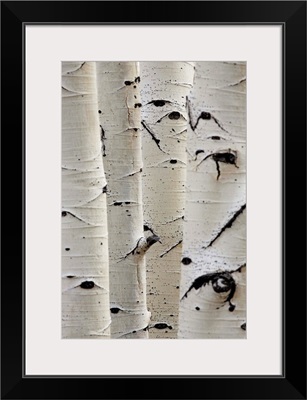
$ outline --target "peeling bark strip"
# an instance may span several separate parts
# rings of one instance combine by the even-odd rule
[[[103,137],[107,139],[107,147],[105,156],[103,160],[108,182],[108,220],[110,271],[110,303],[118,305],[111,308],[111,338],[148,338],[148,332],[142,329],[149,324],[150,314],[147,309],[146,300],[146,280],[145,253],[155,242],[154,238],[146,239],[143,232],[143,203],[141,175],[143,165],[141,149],[141,99],[139,89],[140,79],[139,66],[137,62],[97,62],[98,107],[100,124],[103,128]],[[129,309],[129,313],[119,311]]]
[[[109,284],[107,226],[106,196],[102,189],[106,184],[102,161],[99,125],[97,110],[96,73],[94,63],[62,62],[62,82],[66,90],[62,92],[62,161],[65,166],[62,170],[62,297],[62,338],[106,338],[110,337]]]
[[[246,69],[245,63],[199,62],[195,65],[194,85],[186,100],[188,117],[187,164],[185,211],[183,230],[183,248],[181,261],[180,302],[178,338],[246,338],[244,324],[246,320],[246,295],[245,291],[246,279],[246,216],[243,212],[246,207],[246,101],[245,85]]]
[[[150,327],[156,326],[156,329],[149,329],[149,338],[176,338],[178,325],[179,290],[175,288],[179,285],[182,238],[182,227],[183,221],[181,217],[184,213],[186,145],[187,116],[185,102],[193,82],[194,70],[192,63],[178,62],[141,62],[141,95],[144,106],[142,107],[143,155],[144,160],[143,177],[144,218],[146,222],[146,229],[153,226],[161,240],[146,254],[147,270],[147,299],[151,317]],[[163,328],[157,329],[158,324],[163,323]]]

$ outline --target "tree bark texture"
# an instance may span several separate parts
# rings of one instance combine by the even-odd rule
[[[194,67],[192,63],[184,62],[141,62],[141,90],[142,104],[143,152],[144,164],[143,175],[144,211],[145,227],[160,237],[160,242],[155,245],[147,257],[147,277],[148,303],[151,314],[151,320],[149,332],[151,338],[173,338],[177,337],[180,272],[180,263],[182,244],[182,226],[184,214],[184,210],[186,163],[186,142],[187,126],[186,97],[189,93],[193,83]]]
[[[99,116],[102,145],[104,156],[103,160],[108,184],[106,189],[108,202],[108,222],[110,269],[110,302],[112,317],[111,334],[112,338],[147,338],[150,315],[146,305],[146,283],[145,252],[148,248],[143,229],[142,172],[143,165],[141,147],[141,120],[139,83],[140,79],[139,64],[135,62],[97,62],[98,107],[97,112]]]
[[[183,253],[181,263],[181,277],[179,331],[178,338],[244,338],[246,333],[246,295],[245,290],[246,250],[246,63],[220,62],[202,62],[196,64],[194,87],[187,101],[189,119],[187,149],[188,154],[185,207],[185,216],[183,228]]]
[[[146,339],[170,338],[189,339],[246,338],[246,64],[242,62],[142,62],[127,61],[123,62],[63,62],[62,68],[62,338],[101,338]]]
[[[87,62],[62,62],[62,69],[62,338],[108,338],[110,333],[109,286],[109,265],[106,194],[104,190],[106,183],[103,167],[97,107],[96,76],[95,63]]]

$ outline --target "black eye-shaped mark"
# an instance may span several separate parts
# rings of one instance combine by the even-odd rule
[[[232,299],[235,293],[236,289],[236,283],[235,281],[229,272],[225,271],[226,272],[212,273],[203,275],[195,279],[193,283],[181,299],[182,300],[187,297],[189,292],[193,289],[197,290],[203,286],[211,284],[213,289],[217,293],[225,293],[229,292],[229,293],[225,301],[229,303],[229,311],[234,311],[235,305],[231,303],[231,299]]]

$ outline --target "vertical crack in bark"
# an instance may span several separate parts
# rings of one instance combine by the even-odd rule
[[[215,239],[212,239],[208,246],[202,248],[206,249],[212,245],[222,234],[228,227],[229,229],[241,213],[245,210],[246,206],[246,204],[245,204],[241,206],[239,210],[237,210],[227,223],[226,223],[214,238]]]
[[[103,156],[106,156],[106,152],[105,149],[106,151],[105,142],[106,138],[105,136],[105,132],[102,126],[103,125],[100,125],[100,129],[101,131],[100,135],[102,146],[102,150]]]

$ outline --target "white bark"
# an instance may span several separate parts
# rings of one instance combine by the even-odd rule
[[[96,90],[95,63],[65,62],[62,65],[62,338],[108,338],[110,329],[108,255],[106,200],[106,195],[103,189],[106,185],[102,161],[99,126],[97,111],[97,95]]]
[[[104,163],[108,184],[107,190],[110,267],[110,303],[112,315],[111,334],[113,338],[148,338],[148,333],[147,329],[150,317],[146,304],[146,285],[145,252],[150,246],[144,237],[143,226],[143,212],[141,175],[142,171],[140,97],[138,86],[139,82],[139,64],[134,62],[97,62],[97,78],[99,115],[104,155]]]
[[[243,338],[246,334],[246,306],[245,283],[246,255],[246,77],[246,63],[220,62],[196,62],[194,87],[187,101],[189,120],[187,152],[188,158],[186,188],[186,198],[183,243],[183,254],[181,266],[181,278],[179,328],[178,338]]]
[[[193,83],[194,67],[192,63],[184,62],[141,62],[142,123],[143,129],[143,155],[144,159],[143,180],[144,217],[146,229],[160,236],[161,242],[156,244],[147,256],[147,275],[148,305],[152,315],[150,326],[150,338],[173,338],[177,337],[179,293],[182,226],[184,211],[186,156],[186,132],[187,126],[186,97],[189,93]]]

